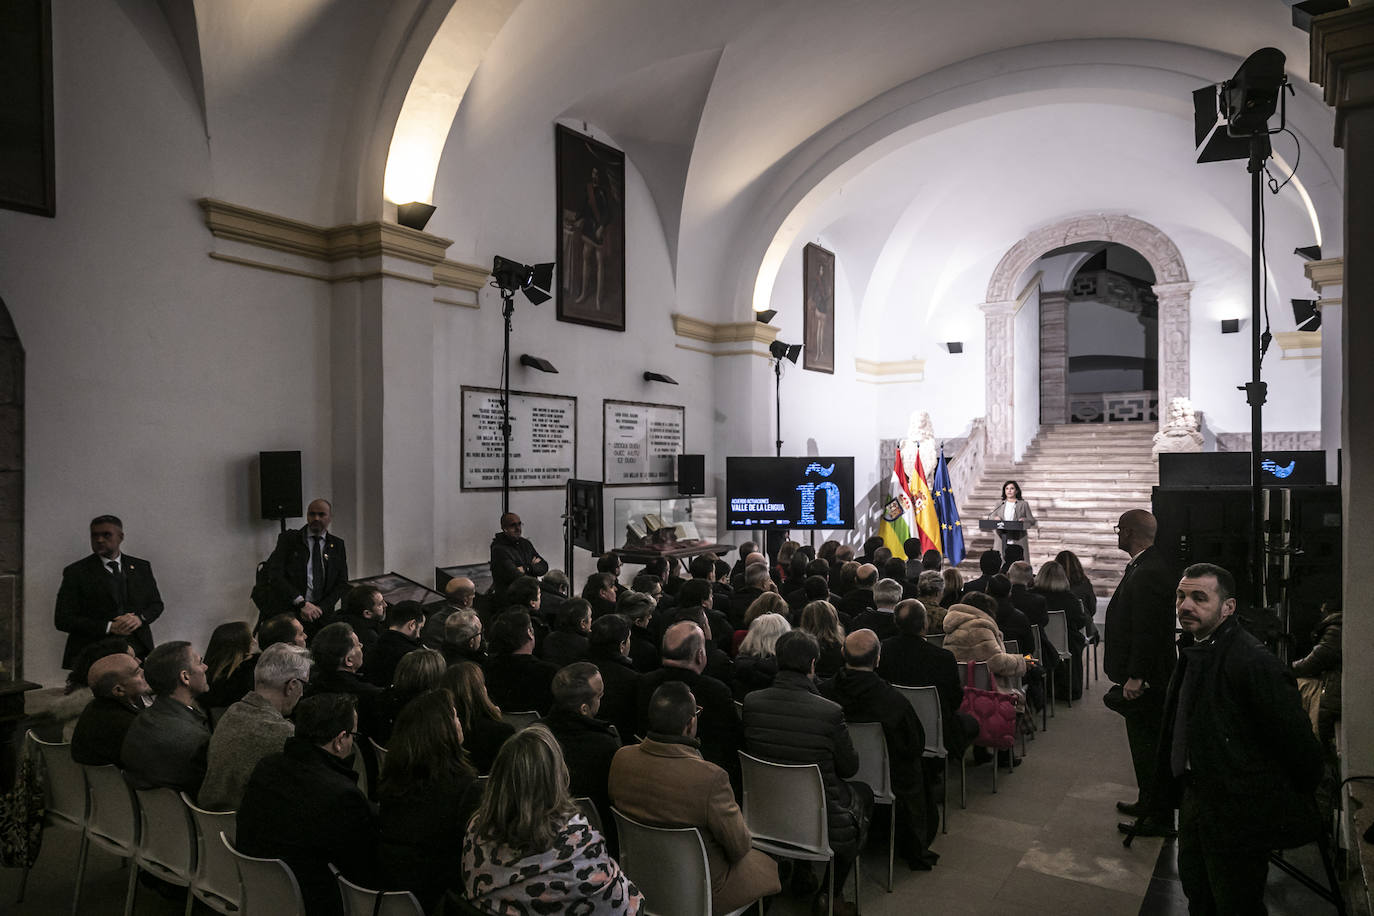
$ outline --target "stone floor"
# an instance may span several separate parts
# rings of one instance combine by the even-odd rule
[[[1171,916],[1187,912],[1174,870],[1173,846],[1158,839],[1138,839],[1129,850],[1122,847],[1113,802],[1135,796],[1122,721],[1100,704],[1106,681],[1096,681],[1084,700],[1067,709],[1061,705],[1048,727],[1031,742],[1025,762],[1012,773],[999,772],[997,794],[992,793],[989,766],[968,769],[968,808],[958,808],[958,774],[952,775],[949,832],[938,837],[933,847],[942,857],[934,872],[912,873],[898,859],[893,894],[885,893],[886,831],[875,837],[863,859],[861,911],[869,916],[903,916],[915,912],[951,914],[1059,914]],[[69,912],[77,849],[72,831],[49,830],[39,862],[30,875],[26,903],[13,907],[20,872],[0,869],[0,913],[53,914]],[[89,857],[80,912],[88,916],[122,913],[128,871],[112,855],[94,849]],[[1333,911],[1330,906],[1271,867],[1269,901],[1272,914],[1321,914]],[[182,912],[182,907],[141,888],[136,913],[157,916]],[[771,906],[770,916],[808,916],[809,900],[783,894]],[[1309,849],[1294,856],[1313,872],[1318,870]],[[852,879],[845,896],[852,897]]]

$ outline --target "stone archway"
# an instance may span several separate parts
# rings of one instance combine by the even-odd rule
[[[1153,290],[1159,299],[1159,397],[1161,421],[1166,415],[1169,398],[1189,395],[1190,296],[1193,286],[1177,246],[1157,227],[1126,215],[1098,215],[1067,218],[1034,230],[1008,250],[995,269],[989,283],[985,302],[980,307],[985,315],[985,370],[988,457],[1011,458],[1014,439],[1014,316],[1020,291],[1015,286],[1029,267],[1048,251],[1088,240],[1114,242],[1134,249],[1148,261],[1156,276]]]

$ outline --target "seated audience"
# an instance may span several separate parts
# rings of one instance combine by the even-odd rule
[[[740,646],[753,623],[757,618],[766,614],[778,614],[787,619],[790,625],[791,609],[786,600],[777,592],[765,592],[746,609],[742,622],[742,629],[735,630],[732,639],[731,655],[736,657]]]
[[[940,608],[947,609],[959,602],[964,591],[964,584],[962,576],[957,569],[951,567],[944,569],[941,573],[944,585],[939,601]]]
[[[698,737],[702,743],[702,756],[734,775],[738,773],[738,751],[741,746],[742,732],[732,693],[727,685],[703,673],[707,662],[707,643],[702,627],[691,621],[681,621],[668,627],[664,634],[661,654],[663,667],[642,676],[640,682],[636,733],[645,734],[648,724],[647,717],[649,702],[654,691],[665,682],[681,682],[687,684],[703,709],[699,723]]]
[[[134,655],[134,649],[124,636],[108,636],[85,646],[79,651],[68,674],[63,694],[49,707],[49,713],[56,722],[61,724],[63,729],[63,739],[70,741],[76,724],[81,714],[94,697],[89,680],[89,670],[95,662],[112,654],[123,654]]]
[[[818,764],[822,776],[826,800],[830,845],[835,855],[833,876],[834,900],[826,901],[824,891],[816,898],[813,911],[825,912],[828,902],[833,903],[834,912],[850,916],[857,911],[853,904],[842,904],[843,886],[864,841],[873,804],[873,793],[865,783],[846,781],[857,772],[859,763],[839,705],[820,696],[814,681],[819,648],[814,636],[803,630],[793,630],[779,638],[776,648],[779,671],[773,687],[752,692],[745,698],[743,715],[746,751],[757,758],[783,764]]]
[[[921,566],[922,570],[930,570],[939,571],[943,563],[943,558],[939,550],[932,548],[925,551],[921,556]]]
[[[551,569],[539,579],[539,586],[541,594],[540,603],[540,610],[546,619],[554,619],[563,605],[569,598],[571,594],[571,584],[567,574],[563,570]]]
[[[669,626],[680,621],[689,621],[697,624],[705,635],[707,642],[707,663],[703,673],[729,686],[733,684],[734,670],[733,661],[715,638],[715,624],[721,623],[728,627],[728,622],[711,619],[709,610],[699,605],[692,605],[679,608],[671,613],[664,624]]]
[[[446,622],[456,612],[462,610],[474,610],[476,595],[476,585],[469,577],[453,577],[444,585],[445,602],[437,607],[429,606],[425,620],[419,635],[421,643],[426,647],[442,651]]]
[[[744,615],[748,607],[764,593],[777,590],[770,576],[766,560],[760,553],[751,556],[759,558],[757,562],[747,563],[743,571],[741,585],[737,587],[725,611],[731,625],[728,632],[743,628]]]
[[[630,591],[618,599],[615,613],[622,615],[630,621],[632,628],[629,655],[637,671],[642,673],[658,668],[660,663],[657,639],[654,634],[654,614],[655,606],[652,598],[641,593]]]
[[[461,609],[453,612],[445,619],[442,652],[448,665],[453,665],[463,661],[470,661],[482,666],[486,664],[488,657],[484,645],[484,628],[479,615],[473,609]]]
[[[785,597],[789,606],[794,612],[798,612],[803,605],[811,600],[830,600],[835,605],[839,600],[839,596],[832,596],[829,586],[830,565],[825,559],[817,559],[807,563],[805,576],[797,583],[797,587],[788,592]],[[819,580],[819,584],[815,584],[812,580]]]
[[[1024,561],[1018,561],[1011,564],[1006,574],[1011,584],[1010,598],[1013,606],[1024,614],[1032,625],[1043,628],[1047,622],[1047,600],[1039,593],[1031,590],[1034,580],[1034,572],[1030,564]]]
[[[530,617],[536,641],[536,652],[547,634],[550,617],[545,614],[542,603],[542,593],[537,579],[532,576],[522,576],[513,581],[506,591],[506,604],[499,610],[508,610],[515,608],[525,611]]]
[[[345,693],[358,697],[360,702],[367,703],[382,693],[382,688],[363,680],[359,675],[364,656],[360,639],[348,623],[336,622],[322,627],[310,642],[313,664],[311,681],[306,690],[306,697],[321,693]]]
[[[441,653],[435,650],[421,647],[405,655],[396,667],[392,685],[379,697],[366,708],[360,710],[360,730],[379,746],[387,747],[395,720],[407,703],[421,694],[439,687],[447,667]]]
[[[940,603],[944,595],[945,585],[942,572],[927,569],[918,576],[916,583],[916,597],[926,609],[927,621],[927,632],[943,633],[942,624],[946,609]],[[960,590],[956,585],[953,593],[957,596]]]
[[[736,656],[734,675],[731,686],[736,700],[742,701],[750,691],[772,687],[778,669],[775,654],[775,646],[779,637],[792,629],[785,616],[779,613],[765,613],[754,618]]]
[[[174,641],[161,644],[148,654],[143,666],[146,680],[155,695],[153,703],[135,718],[127,730],[120,753],[126,779],[136,789],[171,787],[197,798],[206,770],[206,755],[211,733],[207,717],[195,700],[207,690],[206,668],[200,656],[187,641]]]
[[[1060,699],[1070,697],[1075,700],[1081,697],[1083,685],[1083,651],[1087,644],[1085,630],[1091,623],[1080,602],[1071,589],[1068,576],[1058,562],[1048,561],[1042,565],[1034,581],[1034,593],[1044,599],[1047,611],[1064,611],[1069,645],[1059,649],[1067,649],[1069,664],[1061,664],[1063,677],[1056,674],[1056,693]]]
[[[907,580],[905,560],[896,556],[887,558],[882,565],[878,567],[880,578],[890,578],[904,586]]]
[[[1066,572],[1070,585],[1070,590],[1079,601],[1088,620],[1087,631],[1088,639],[1097,639],[1099,635],[1095,620],[1097,601],[1095,589],[1085,572],[1080,559],[1071,551],[1065,550],[1056,555],[1055,560]]]
[[[451,666],[444,674],[442,685],[454,698],[454,705],[462,731],[463,743],[474,766],[480,775],[488,773],[500,747],[516,730],[501,719],[501,711],[491,700],[486,690],[483,669],[475,663],[463,662]]]
[[[516,734],[500,749],[480,804],[468,827],[461,860],[465,899],[486,914],[580,913],[634,916],[643,904],[643,897],[610,857],[601,833],[591,827],[570,796],[568,772],[556,741],[546,728],[536,724]]]
[[[1016,562],[1025,560],[1025,552],[1023,547],[1019,544],[1008,544],[1003,554],[1003,562],[1000,571],[1004,576],[1012,564]]]
[[[857,587],[857,578],[859,569],[861,565],[851,559],[839,563],[838,568],[832,569],[831,580],[834,591],[839,595],[841,600]],[[846,547],[842,549],[852,552],[852,548]]]
[[[258,647],[248,623],[237,621],[217,626],[212,633],[204,659],[207,669],[208,690],[200,699],[200,705],[207,710],[224,708],[239,701],[252,688],[251,677],[246,685],[236,674],[243,670],[250,671],[256,662]]]
[[[921,550],[921,544],[919,536],[905,539],[903,546],[903,552],[906,557],[905,565],[907,582],[914,582],[922,571],[926,569],[924,565],[924,557]],[[940,553],[935,550],[936,555]]]
[[[842,649],[844,634],[834,608],[828,601],[812,601],[803,607],[800,620],[797,628],[811,634],[817,641],[820,653],[816,672],[817,679],[826,679],[835,675],[843,665]]]
[[[364,653],[363,678],[381,688],[389,687],[392,683],[397,665],[404,656],[422,647],[419,634],[425,620],[422,606],[417,601],[401,601],[386,609],[386,628],[380,635],[375,645]]]
[[[698,828],[706,850],[711,886],[711,911],[722,915],[780,891],[777,863],[770,856],[751,848],[751,834],[736,803],[727,772],[702,758],[696,737],[697,722],[696,699],[684,683],[668,682],[656,689],[649,702],[647,736],[643,742],[623,748],[614,757],[609,776],[610,801],[626,816],[654,826]],[[674,791],[664,792],[664,786],[672,786]]]
[[[877,673],[890,684],[913,687],[934,686],[937,690],[941,706],[945,745],[953,760],[961,759],[966,748],[978,734],[979,724],[974,717],[960,710],[964,687],[959,675],[956,658],[949,650],[935,645],[925,639],[929,617],[928,611],[918,600],[908,599],[899,603],[893,615],[899,634],[883,642]],[[939,764],[932,757],[932,766]]]
[[[90,666],[87,676],[93,696],[78,718],[71,739],[71,756],[76,763],[95,766],[108,765],[122,766],[121,752],[124,738],[135,717],[145,709],[151,690],[145,679],[142,665],[131,652],[118,652],[103,657]]]
[[[264,621],[259,629],[256,638],[260,651],[279,643],[289,644],[302,648],[307,648],[307,637],[304,628],[297,617],[291,614],[279,614]]]
[[[655,619],[660,639],[662,631],[671,623],[684,618],[680,614],[689,609],[700,608],[708,621],[711,633],[708,637],[714,647],[728,654],[736,627],[730,616],[715,608],[715,594],[705,581],[693,580],[683,585],[679,592],[676,607],[656,609]],[[743,593],[737,591],[736,598]],[[758,574],[749,573],[757,578]]]
[[[615,851],[613,822],[606,788],[611,761],[621,746],[621,739],[613,725],[597,718],[604,690],[604,681],[596,666],[587,662],[576,662],[560,669],[552,683],[554,706],[541,721],[558,742],[569,774],[569,790],[574,798],[590,798],[598,811],[613,853]]]
[[[911,870],[927,871],[939,860],[928,848],[938,829],[938,815],[933,790],[933,780],[927,779],[919,763],[926,741],[925,732],[912,705],[887,682],[874,672],[880,660],[881,644],[872,629],[858,629],[846,637],[844,648],[845,666],[834,678],[819,687],[820,695],[840,705],[847,724],[880,722],[887,745],[890,783],[897,798],[898,835],[897,848]]]
[[[875,557],[878,551],[884,547],[884,539],[880,536],[872,536],[864,541],[861,555],[856,558],[860,564],[875,564]]]
[[[616,612],[616,602],[621,592],[618,586],[615,576],[607,572],[598,572],[592,574],[587,578],[580,596],[591,604],[593,617],[598,617],[604,614]]]
[[[622,571],[622,562],[618,554],[608,552],[597,558],[597,572],[612,575],[617,596],[624,591],[624,587],[619,581]]]
[[[978,593],[972,593],[965,598],[974,598],[982,607],[971,604],[958,604],[948,610],[944,620],[945,638],[943,648],[951,652],[958,663],[986,662],[1000,692],[1007,693],[1016,692],[1010,685],[1010,679],[1026,675],[1027,663],[1023,655],[1006,653],[1002,634],[990,609],[991,599]]]
[[[344,597],[337,620],[350,625],[358,636],[365,653],[371,650],[378,640],[383,629],[387,606],[382,594],[376,587],[369,585],[360,585],[352,588]]]
[[[378,825],[378,863],[389,887],[412,891],[427,914],[437,913],[446,890],[461,893],[462,879],[455,865],[461,858],[466,825],[481,796],[476,773],[468,758],[452,695],[445,689],[433,689],[416,696],[398,715],[381,773]]]
[[[873,589],[874,607],[861,613],[854,618],[851,630],[868,628],[873,631],[880,640],[896,635],[896,629],[893,620],[893,614],[896,604],[902,599],[903,587],[901,582],[892,578],[880,579]]]
[[[646,572],[634,577],[631,583],[630,590],[646,594],[654,600],[657,608],[666,605],[670,607],[676,603],[674,597],[665,595],[663,580],[658,576]]]
[[[534,656],[535,639],[530,617],[524,610],[513,608],[500,615],[487,630],[490,656],[485,672],[486,688],[493,702],[502,709],[511,712],[533,711],[546,714],[552,703],[551,683],[557,667]]]
[[[294,725],[287,719],[301,698],[310,673],[310,657],[306,650],[291,645],[278,643],[263,651],[256,664],[254,689],[227,709],[216,725],[208,747],[206,775],[198,796],[198,805],[211,811],[230,811],[238,808],[247,782],[258,762],[269,755],[280,752],[286,741],[294,732]]]
[[[371,805],[356,783],[356,775],[350,764],[357,725],[354,696],[331,693],[306,697],[295,707],[295,734],[286,740],[283,750],[260,761],[248,781],[237,813],[236,848],[247,856],[284,859],[297,879],[307,912],[313,916],[342,916],[343,910],[338,884],[328,867],[332,863],[347,879],[365,887],[377,887],[376,855],[377,833]]]
[[[985,606],[979,599],[971,597],[976,593],[965,593],[964,603],[981,607],[994,617],[1005,640],[1015,640],[1019,654],[1033,654],[1035,650],[1035,634],[1032,629],[1032,624],[1021,611],[1017,609],[1010,599],[1011,585],[1009,578],[999,573],[991,577],[986,595],[994,603],[990,606]]]
[[[963,593],[966,594],[974,591],[987,592],[989,583],[992,577],[1000,572],[1002,565],[1002,556],[999,551],[989,549],[980,554],[979,563],[981,573],[979,577],[968,581],[964,586]]]
[[[542,648],[542,656],[545,661],[559,667],[584,659],[588,650],[588,637],[592,622],[592,610],[589,601],[580,599],[570,599],[562,604],[555,619],[555,627],[545,638]]]
[[[616,727],[622,744],[633,743],[635,734],[638,685],[640,677],[628,655],[631,638],[631,623],[621,614],[604,615],[593,623],[589,639],[588,661],[596,665],[603,679],[604,691],[598,716]]]

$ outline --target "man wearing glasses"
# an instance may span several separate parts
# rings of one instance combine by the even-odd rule
[[[310,657],[307,651],[291,644],[277,643],[262,651],[254,670],[254,689],[228,708],[218,722],[210,740],[206,776],[198,798],[201,807],[218,811],[237,810],[249,778],[258,762],[269,755],[281,751],[286,741],[294,732],[294,726],[286,719],[300,700],[309,677]]]
[[[493,538],[490,549],[490,563],[494,586],[494,592],[498,595],[503,595],[510,584],[521,576],[541,577],[548,572],[548,564],[538,553],[531,541],[523,537],[523,526],[521,518],[514,513],[506,513],[500,517],[500,530]]]

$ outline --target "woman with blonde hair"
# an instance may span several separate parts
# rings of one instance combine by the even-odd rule
[[[732,642],[732,654],[737,655],[754,621],[765,614],[779,614],[785,617],[789,616],[790,609],[785,599],[778,592],[766,591],[752,601],[745,611],[742,620],[742,627],[734,631]]]
[[[644,903],[643,897],[607,852],[602,834],[591,826],[569,795],[569,774],[558,743],[544,725],[532,725],[509,739],[497,754],[481,803],[469,824],[464,842],[462,864],[465,898],[481,912],[506,916],[528,916],[558,912],[573,912],[590,916],[634,916]]]
[[[818,679],[833,677],[843,666],[843,646],[845,635],[839,623],[837,612],[830,602],[816,599],[803,606],[798,629],[808,632],[818,641],[820,651],[815,674]]]
[[[959,602],[964,586],[964,580],[962,575],[956,568],[948,567],[941,571],[944,585],[939,601],[940,606],[947,609]]]
[[[736,700],[742,701],[749,692],[773,686],[773,682],[778,670],[774,647],[779,637],[792,629],[785,616],[775,611],[755,616],[741,644],[735,661],[732,685]],[[761,598],[754,601],[756,606]]]
[[[463,662],[447,668],[442,679],[442,686],[452,694],[455,708],[462,730],[464,745],[476,770],[482,774],[488,773],[500,748],[515,732],[513,726],[503,720],[501,710],[491,700],[486,690],[484,672],[475,662]]]
[[[445,670],[445,662],[442,653],[430,648],[420,648],[407,653],[397,663],[392,686],[386,689],[380,698],[360,711],[360,730],[382,747],[387,747],[394,724],[399,714],[408,702],[426,691],[440,686]]]

